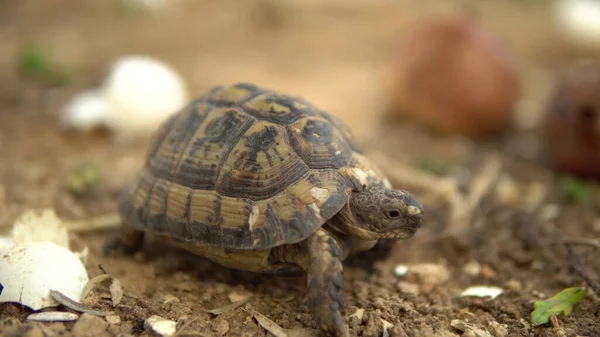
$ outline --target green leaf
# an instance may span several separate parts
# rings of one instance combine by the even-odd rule
[[[587,181],[571,176],[564,176],[559,179],[558,184],[558,190],[562,198],[569,202],[573,202],[581,204],[589,204],[593,203],[594,199],[594,191],[592,186]]]
[[[51,84],[62,85],[67,84],[69,77],[66,71],[62,69],[52,61],[44,49],[39,46],[31,44],[22,49],[19,58],[19,69],[22,74]]]
[[[462,169],[462,167],[456,163],[446,162],[428,158],[423,158],[418,161],[416,165],[419,169],[433,174],[439,176],[445,176],[456,173]]]
[[[552,315],[558,315],[562,313],[568,316],[572,311],[574,306],[582,300],[585,296],[586,292],[585,288],[574,287],[570,288],[566,288],[554,296],[546,300],[534,302],[534,310],[531,314],[531,319],[533,326],[536,326],[548,323],[549,320]]]
[[[65,187],[71,192],[80,194],[85,193],[96,188],[99,184],[100,180],[100,169],[94,164],[88,163],[74,169],[68,174],[65,180]]]

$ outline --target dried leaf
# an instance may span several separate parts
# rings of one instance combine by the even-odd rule
[[[47,311],[45,312],[34,313],[27,316],[27,320],[38,321],[45,321],[49,322],[62,321],[75,321],[80,317],[76,314],[68,312]]]
[[[107,274],[101,274],[89,280],[82,292],[81,299],[79,300],[84,301],[92,290],[105,281],[111,278],[111,275]]]
[[[570,288],[566,288],[554,296],[544,301],[534,301],[534,310],[531,314],[532,325],[536,326],[548,323],[549,320],[552,315],[558,315],[562,313],[569,315],[572,311],[574,306],[582,300],[585,296],[586,291],[585,288],[574,287]]]
[[[272,334],[276,337],[286,337],[288,336],[285,330],[278,325],[273,321],[267,317],[255,311],[253,311],[253,313],[254,317],[261,326]]]
[[[243,305],[249,301],[252,297],[253,296],[250,296],[245,299],[238,301],[222,307],[213,309],[211,310],[207,310],[206,312],[216,315],[220,315],[221,314],[235,309]]]
[[[117,306],[120,303],[123,296],[123,290],[121,284],[119,280],[113,277],[112,280],[111,284],[109,288],[111,293],[111,297],[113,306]]]
[[[98,316],[104,316],[105,314],[104,312],[90,308],[68,297],[59,291],[55,290],[50,290],[50,294],[53,299],[59,303],[71,309],[76,311]]]

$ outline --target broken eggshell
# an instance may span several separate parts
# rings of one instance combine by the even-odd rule
[[[50,295],[50,290],[56,290],[73,299],[79,299],[88,280],[88,275],[82,262],[74,253],[63,247],[50,242],[19,244],[7,250],[3,251],[0,257],[0,281],[1,287],[0,302],[14,302],[22,304],[34,310],[38,310],[43,308],[57,306],[58,304]]]
[[[84,132],[99,127],[105,127],[121,136],[135,136],[147,134],[154,130],[161,122],[186,104],[188,99],[188,92],[184,79],[173,67],[158,59],[142,55],[131,55],[118,58],[112,65],[108,74],[100,88],[86,91],[72,98],[63,109],[61,120],[62,126]]]
[[[126,133],[151,132],[166,118],[181,108],[186,104],[188,97],[186,86],[182,78],[174,69],[164,62],[150,57],[133,55],[121,58],[115,62],[111,71],[102,88],[102,96],[109,116],[108,121],[108,127],[119,133]]]

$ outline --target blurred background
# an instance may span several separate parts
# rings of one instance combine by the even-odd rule
[[[595,180],[600,173],[600,65],[600,1],[588,0],[484,0],[439,1],[425,0],[254,0],[116,0],[94,1],[57,0],[35,1],[2,0],[0,8],[0,227],[7,229],[25,209],[52,208],[63,219],[73,221],[114,214],[118,194],[140,170],[149,138],[163,119],[214,86],[248,82],[305,98],[346,122],[369,157],[388,175],[396,187],[406,188],[422,199],[430,220],[418,237],[399,248],[389,263],[439,261],[457,271],[474,259],[494,272],[475,278],[502,284],[515,279],[522,285],[514,292],[531,299],[531,290],[541,287],[550,293],[581,279],[569,272],[571,265],[547,250],[547,244],[563,237],[587,237],[600,235],[597,207],[599,195]],[[80,239],[96,253],[106,237],[105,233],[86,233]],[[515,300],[507,305],[527,314],[527,306]],[[452,286],[464,286],[470,277],[452,279]],[[587,331],[571,320],[568,327],[581,334]],[[133,262],[128,260],[121,268],[125,280]],[[351,279],[368,279],[364,274],[349,272]],[[590,266],[591,280],[600,268]],[[354,306],[362,300],[349,300]]]

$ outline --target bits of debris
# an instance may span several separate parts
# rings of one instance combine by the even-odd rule
[[[462,337],[494,337],[488,332],[480,328],[468,323],[461,320],[453,320],[450,324],[452,327],[462,332]]]
[[[507,281],[505,286],[509,289],[516,292],[520,291],[522,289],[522,285],[520,281],[513,279],[511,279]]]
[[[77,314],[68,312],[47,311],[45,312],[40,312],[31,314],[27,316],[27,320],[36,321],[45,321],[49,322],[62,321],[76,321],[79,317]]]
[[[418,295],[419,293],[419,286],[411,282],[399,281],[396,285],[397,289],[402,292],[408,294],[414,295]]]
[[[226,312],[233,310],[243,305],[249,301],[252,297],[253,296],[249,296],[244,299],[219,308],[216,308],[211,310],[207,310],[207,312],[215,315],[219,315]]]
[[[232,303],[245,300],[246,300],[253,295],[250,293],[246,293],[244,292],[242,293],[234,291],[235,292],[231,292],[228,296],[229,299]]]
[[[122,321],[121,320],[120,316],[115,314],[110,314],[112,315],[106,315],[105,318],[107,322],[107,323],[112,324],[118,324]]]
[[[101,336],[107,330],[108,324],[105,320],[99,317],[84,313],[74,325],[71,331],[75,337],[92,337]]]
[[[512,178],[505,174],[500,177],[500,178],[495,189],[495,198],[500,204],[508,206],[513,206],[518,204],[520,197],[520,192],[515,182]]]
[[[218,324],[216,328],[216,331],[219,336],[223,336],[228,332],[230,328],[228,323],[225,319],[221,319]]]
[[[392,328],[394,326],[391,323],[383,319],[381,319],[382,323],[383,337],[389,337],[390,335],[388,329]]]
[[[255,311],[253,311],[253,315],[256,320],[264,329],[268,331],[276,337],[286,337],[288,336],[285,330],[273,321],[267,317]]]
[[[113,276],[109,274],[100,274],[89,281],[86,285],[82,293],[81,298],[82,301],[86,299],[90,292],[96,289],[102,289],[102,285],[108,280],[112,281],[108,287],[108,290],[111,295],[111,300],[114,307],[115,307],[121,302],[123,295],[123,290],[120,281]]]
[[[469,275],[474,277],[480,275],[482,268],[481,264],[477,261],[475,260],[471,260],[471,261],[464,265],[462,269],[465,273]]]
[[[144,327],[151,330],[156,333],[162,336],[167,337],[172,336],[176,331],[176,322],[156,315],[153,315],[145,320]]]
[[[430,288],[446,283],[450,278],[450,273],[447,267],[441,264],[425,263],[426,264],[415,265],[410,267],[406,279],[407,281],[416,283],[420,285],[422,290],[425,288]]]
[[[463,297],[490,297],[495,298],[505,291],[501,288],[497,287],[483,286],[473,286],[475,287],[470,287],[463,291],[460,296]]]
[[[488,265],[483,265],[481,269],[480,275],[485,279],[490,279],[496,276],[497,273]]]
[[[354,313],[349,317],[355,317],[362,321],[362,320],[365,310],[364,308],[358,308],[355,313]]]
[[[501,324],[496,321],[492,320],[491,320],[487,322],[488,324],[488,328],[492,334],[496,337],[504,337],[508,334],[508,330],[505,324]]]

